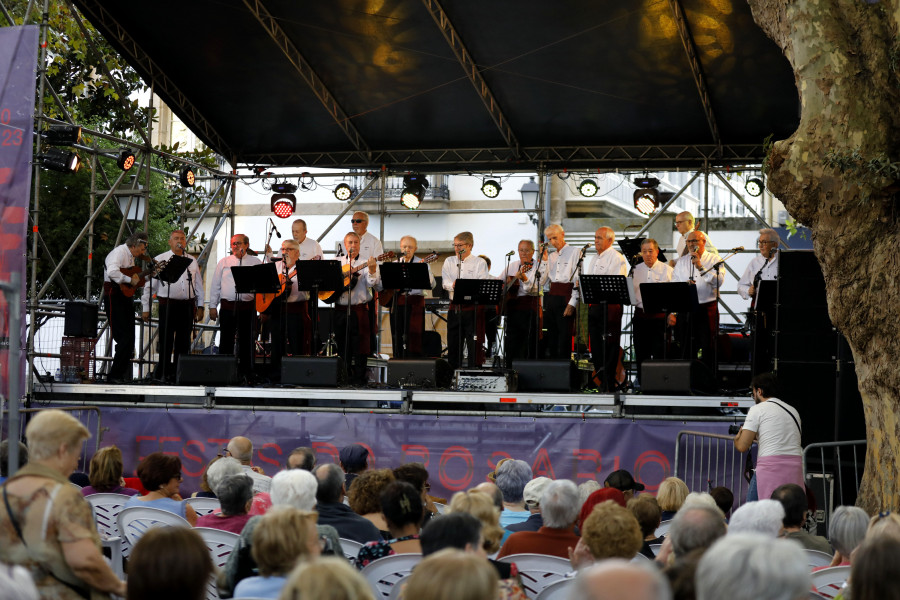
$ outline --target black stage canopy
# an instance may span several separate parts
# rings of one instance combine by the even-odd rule
[[[129,2],[74,0],[77,6],[202,140],[235,164],[410,170],[426,171],[650,168],[655,170],[760,163],[766,136],[789,137],[799,123],[799,103],[791,68],[779,50],[753,22],[746,0],[220,0]]]

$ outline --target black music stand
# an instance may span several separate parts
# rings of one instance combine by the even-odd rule
[[[486,306],[499,304],[504,282],[500,280],[490,279],[457,279],[455,283],[452,302],[456,305],[458,312],[463,305]],[[475,332],[475,341],[472,346],[477,357],[477,308],[473,313],[473,328]],[[465,344],[460,342],[460,351],[459,364],[462,365],[462,350]],[[469,359],[470,369],[475,358],[470,353]],[[460,336],[462,327],[460,313],[459,318]]]
[[[770,334],[772,330],[768,325],[770,317],[774,318],[776,310],[777,290],[777,280],[760,280],[756,291],[756,295],[753,303],[751,373],[753,377],[760,373],[772,371],[771,361],[774,351]]]
[[[633,288],[626,276],[620,275],[603,275],[581,274],[580,279],[580,291],[583,302],[590,305],[600,304],[601,308],[603,333],[601,343],[601,364],[605,368],[607,363],[608,315],[608,304],[634,305],[636,301]],[[609,377],[615,375],[603,372],[604,385],[610,386]]]
[[[189,258],[173,254],[167,261],[166,266],[154,276],[157,280],[171,285],[177,282],[193,261]],[[170,314],[170,310],[166,310],[166,315],[165,322],[160,324],[163,330],[161,334],[156,334],[161,337],[160,350],[166,349],[166,356],[162,356],[162,352],[160,352],[160,369],[156,376],[160,379],[165,380],[166,376],[166,368],[169,362],[168,355],[170,351],[174,353],[174,348],[170,348],[166,347],[165,342],[168,338]],[[193,285],[189,289],[189,294],[193,294]]]
[[[667,324],[669,314],[676,313],[694,312],[699,306],[696,286],[686,282],[662,282],[658,283],[640,283],[641,296],[645,313],[664,313]],[[663,354],[665,359],[667,352],[667,346],[665,342],[665,326],[663,330],[664,337]]]
[[[344,280],[341,262],[336,260],[304,260],[297,262],[296,266],[298,279],[298,290],[310,292],[310,313],[312,328],[312,337],[311,348],[312,356],[317,356],[319,351],[318,310],[319,297],[317,293],[327,291],[334,292],[344,287]]]
[[[277,270],[277,265],[273,263],[261,263],[249,266],[232,266],[231,270],[235,285],[236,294],[258,294],[267,293],[276,294],[280,291],[281,285]],[[235,303],[235,315],[237,347],[235,354],[236,362],[240,365],[241,348],[240,343],[241,338],[239,325],[236,317],[237,303]],[[243,342],[250,344],[251,351],[250,366],[252,372],[255,368],[255,340],[248,339]]]
[[[415,289],[430,290],[429,265],[423,262],[417,263],[405,263],[384,263],[380,266],[381,272],[382,286],[383,290],[395,290],[395,294],[403,294],[406,298],[402,319],[401,356],[396,358],[406,358],[408,342],[409,307],[408,296],[409,291]]]

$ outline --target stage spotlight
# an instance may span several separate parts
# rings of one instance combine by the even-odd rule
[[[489,198],[496,198],[499,194],[502,188],[498,182],[494,180],[488,180],[483,182],[481,190],[484,195]]]
[[[341,201],[347,201],[352,197],[353,193],[351,187],[346,183],[341,183],[335,188],[334,193],[336,198]]]
[[[595,181],[591,179],[585,179],[580,183],[578,188],[581,195],[585,197],[591,197],[595,196],[598,191],[598,187]]]
[[[121,170],[126,171],[130,170],[133,166],[135,162],[135,157],[134,153],[130,150],[126,148],[121,151],[117,159],[117,165]]]
[[[425,191],[429,186],[427,179],[422,175],[418,173],[409,173],[403,178],[404,188],[401,194],[401,204],[408,209],[413,210],[417,209],[423,200],[425,195]]]
[[[658,190],[651,188],[636,189],[633,196],[635,209],[640,213],[646,216],[653,214],[659,206],[659,195]]]
[[[748,179],[745,184],[745,189],[750,196],[757,197],[762,194],[764,187],[763,181],[759,178],[753,177],[755,178]]]
[[[287,218],[293,215],[296,205],[296,199],[294,193],[298,187],[289,183],[276,183],[271,185],[271,190],[274,192],[271,199],[271,210],[278,218]]]
[[[71,145],[80,143],[82,127],[74,125],[50,125],[44,134],[45,139],[48,143],[56,145]]]
[[[181,169],[179,176],[179,180],[182,187],[193,187],[195,183],[195,174],[190,167],[185,167]]]
[[[56,171],[66,173],[76,172],[80,165],[80,159],[76,153],[55,148],[48,148],[41,156],[41,163],[45,168]]]

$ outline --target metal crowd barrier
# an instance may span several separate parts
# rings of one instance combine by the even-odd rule
[[[734,508],[743,504],[747,494],[748,484],[743,475],[746,456],[735,449],[733,442],[734,436],[684,430],[679,432],[676,442],[674,472],[674,476],[684,480],[691,492],[707,492],[714,487],[723,486],[731,490],[735,498]]]
[[[835,508],[842,505],[854,505],[858,494],[865,462],[866,440],[817,443],[811,444],[803,449],[803,475],[806,486],[814,492],[817,501],[816,520],[820,525],[820,535],[826,532],[832,514]]]

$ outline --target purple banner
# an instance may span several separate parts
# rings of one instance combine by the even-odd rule
[[[28,208],[31,185],[31,164],[33,153],[33,127],[35,96],[35,81],[38,50],[39,26],[0,27],[0,281],[9,282],[11,273],[19,273],[22,290],[18,301],[25,305],[25,266]],[[24,349],[24,318],[20,332],[9,332],[7,297],[0,293],[0,391],[9,398],[19,398],[23,393],[26,354],[22,352],[20,364],[15,367],[20,369],[19,390],[8,390],[8,357],[10,342]]]
[[[101,446],[115,444],[123,451],[127,473],[133,473],[140,459],[153,451],[161,451],[181,457],[185,481],[181,489],[185,495],[198,489],[199,479],[207,462],[220,453],[231,436],[244,435],[254,442],[253,463],[271,476],[281,470],[289,453],[299,445],[315,448],[319,463],[337,462],[340,447],[359,442],[370,449],[370,468],[393,467],[412,461],[424,463],[429,470],[433,496],[449,498],[454,493],[482,482],[500,459],[510,457],[527,461],[536,475],[570,479],[578,483],[593,479],[601,483],[614,469],[627,469],[653,493],[664,478],[673,474],[675,445],[678,432],[685,429],[714,433],[726,433],[727,423],[554,418],[420,416],[414,415],[266,412],[189,409],[172,410],[103,408],[99,424],[86,410],[81,417],[92,433],[102,429]],[[87,443],[87,454],[93,454],[94,440]]]

